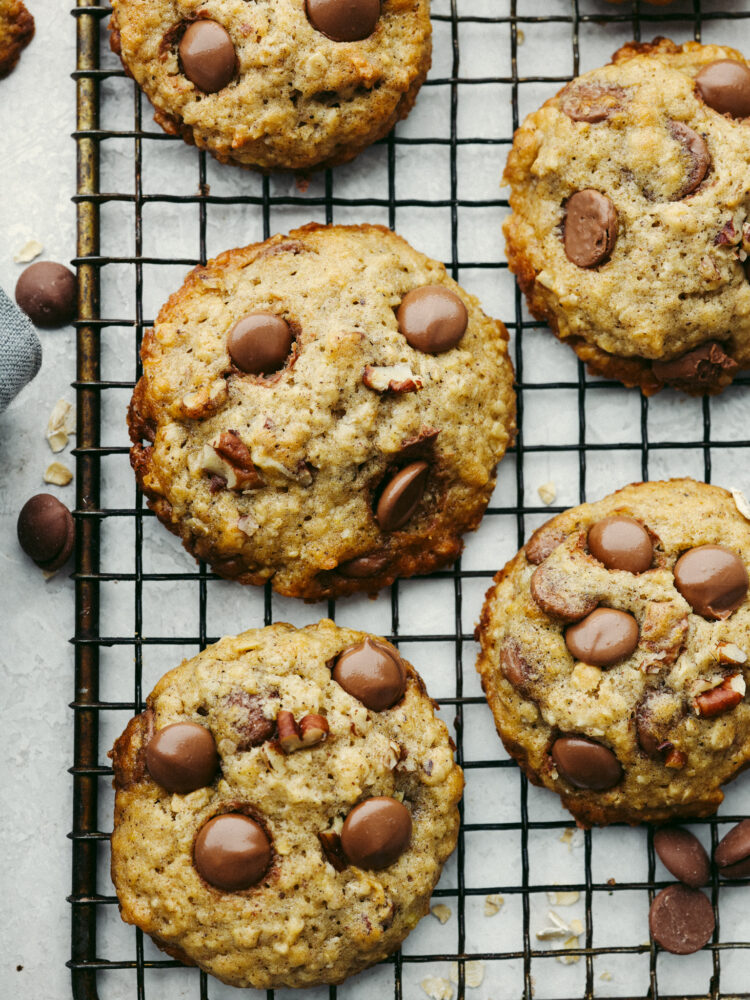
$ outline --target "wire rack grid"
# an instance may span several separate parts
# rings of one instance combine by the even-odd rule
[[[422,671],[453,733],[467,782],[458,848],[434,895],[452,910],[446,925],[427,917],[394,957],[342,986],[307,991],[305,998],[425,997],[419,982],[428,974],[455,979],[454,995],[472,1000],[505,999],[750,997],[750,924],[739,886],[710,889],[717,920],[713,941],[698,955],[676,961],[647,942],[647,904],[668,879],[656,860],[649,831],[614,828],[577,834],[555,798],[532,788],[499,746],[474,673],[473,625],[492,574],[546,516],[635,479],[685,473],[737,483],[737,466],[749,446],[745,378],[715,400],[646,399],[611,382],[593,378],[528,315],[503,258],[499,228],[508,203],[496,189],[505,155],[521,118],[573,76],[627,40],[660,34],[740,44],[750,33],[750,11],[742,0],[680,0],[667,10],[630,2],[616,6],[593,0],[432,0],[436,60],[411,118],[351,165],[313,177],[308,188],[218,165],[152,126],[147,102],[106,48],[108,7],[80,0],[73,13],[77,29],[78,267],[80,282],[77,381],[78,396],[75,722],[71,983],[76,1000],[237,996],[226,987],[165,957],[142,934],[121,924],[107,871],[112,773],[103,756],[129,716],[143,708],[144,694],[163,671],[225,633],[286,618],[299,626],[324,615],[390,636]],[[151,516],[131,482],[123,412],[141,365],[137,350],[157,308],[192,266],[220,251],[311,221],[382,221],[437,257],[509,327],[517,378],[519,431],[516,446],[501,465],[499,484],[482,527],[454,568],[420,581],[400,581],[374,602],[356,599],[310,607],[215,579],[203,564],[195,568]],[[579,892],[582,933],[565,962],[534,935],[550,891]],[[724,825],[750,814],[750,799],[729,795],[722,815],[693,827],[710,847],[717,843]],[[543,507],[534,488],[546,479],[557,480],[557,505]],[[493,919],[482,915],[486,895],[502,893],[505,906]],[[468,961],[482,962],[483,985],[467,986]],[[300,995],[277,989],[267,997]]]

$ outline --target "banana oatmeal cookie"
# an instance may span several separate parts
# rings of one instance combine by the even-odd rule
[[[21,0],[0,0],[0,79],[8,75],[15,67],[23,50],[33,38],[35,28],[34,19]]]
[[[218,160],[268,170],[279,168],[302,170],[345,163],[385,134],[409,113],[431,64],[431,27],[427,0],[252,0],[112,0],[111,46],[156,108],[155,120],[164,130],[210,151]]]
[[[111,870],[124,920],[143,928],[165,952],[234,986],[264,988],[339,982],[393,952],[426,912],[443,864],[457,843],[463,775],[453,759],[453,744],[416,672],[389,642],[324,621],[301,630],[282,623],[224,639],[165,675],[148,698],[146,710],[131,721],[112,749],[116,794]]]
[[[160,312],[155,328],[145,335],[142,353],[144,373],[135,390],[129,416],[134,470],[154,512],[197,558],[208,561],[219,575],[258,585],[270,579],[278,593],[313,599],[362,591],[374,592],[400,576],[425,573],[455,560],[462,548],[461,534],[478,526],[495,484],[495,468],[514,434],[515,400],[505,327],[482,313],[478,301],[449,278],[444,268],[382,226],[325,227],[314,224],[254,246],[232,250],[192,272]]]
[[[504,224],[508,259],[535,317],[546,320],[560,339],[570,344],[592,373],[615,378],[650,395],[667,385],[695,395],[720,392],[740,369],[750,367],[750,284],[747,259],[750,241],[750,66],[736,49],[690,42],[679,46],[661,37],[648,44],[630,43],[615,53],[611,64],[578,77],[527,119],[516,134],[503,179],[511,188],[511,215]]]
[[[750,525],[726,490],[688,479],[632,484],[600,501],[570,509],[542,525],[496,578],[488,593],[476,635],[482,646],[477,668],[502,741],[533,783],[552,789],[581,824],[664,822],[678,816],[704,816],[715,812],[723,798],[721,787],[750,763],[750,705],[745,697],[750,647],[750,601],[748,597]]]

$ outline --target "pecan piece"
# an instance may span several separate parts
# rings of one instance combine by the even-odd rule
[[[414,374],[405,362],[390,366],[379,366],[367,365],[363,371],[362,380],[365,386],[377,392],[392,392],[398,394],[417,391],[423,387],[423,380],[421,376]]]
[[[711,718],[733,709],[743,700],[746,690],[746,685],[743,677],[739,673],[727,678],[717,686],[696,696],[693,700],[693,707],[696,715],[706,718]]]

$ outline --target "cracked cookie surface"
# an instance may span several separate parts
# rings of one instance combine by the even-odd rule
[[[453,745],[418,675],[390,644],[325,620],[300,630],[283,623],[225,638],[162,677],[148,699],[146,711],[133,719],[113,749],[116,795],[111,867],[123,918],[147,931],[165,951],[235,986],[264,988],[338,982],[393,952],[426,912],[443,864],[456,845],[463,778],[453,759]],[[335,680],[332,667],[343,652],[365,641],[398,662],[402,676],[393,706],[372,710]],[[198,835],[224,814],[261,829],[266,853],[250,887],[237,889]],[[193,765],[193,791],[173,794],[151,777],[149,766],[166,780],[176,761],[163,746],[148,754],[156,736],[179,724],[196,731],[216,746],[212,780]],[[348,816],[362,816],[361,803],[369,810],[386,808],[406,821],[393,848],[376,858]],[[289,715],[301,723],[306,717],[319,720],[316,742],[294,748],[284,741]],[[200,876],[196,864],[208,878],[227,880],[223,890]]]
[[[668,385],[693,394],[715,393],[726,387],[739,369],[750,367],[750,285],[746,263],[750,242],[750,103],[750,68],[736,49],[690,42],[680,47],[663,38],[650,43],[630,43],[615,53],[612,63],[576,78],[517,129],[505,172],[512,211],[504,226],[508,259],[534,315],[547,321],[557,336],[574,349],[592,373],[609,376],[651,394]],[[716,79],[714,66],[728,62],[734,69],[734,83]],[[725,111],[720,91],[734,87],[734,114]]]
[[[750,563],[750,525],[726,490],[688,479],[633,484],[597,502],[570,509],[546,522],[497,576],[487,595],[477,633],[481,648],[477,666],[501,739],[532,782],[554,790],[581,824],[661,822],[674,817],[712,814],[724,798],[720,787],[750,763],[750,706],[745,697],[750,637],[747,567]]]
[[[144,374],[136,388],[130,410],[131,456],[138,480],[157,515],[197,558],[207,560],[220,575],[248,583],[271,582],[281,594],[311,598],[378,590],[398,577],[424,573],[454,560],[462,549],[461,535],[478,525],[495,484],[495,467],[515,433],[515,400],[505,327],[482,312],[477,300],[450,279],[442,265],[422,255],[389,230],[377,226],[327,227],[312,225],[254,246],[230,251],[192,273],[164,307],[142,346]],[[236,327],[251,339],[280,316],[294,340],[288,356],[282,339],[273,374],[240,371],[234,359],[249,367],[259,352],[236,347]],[[427,326],[431,308],[440,314],[446,297],[456,308],[443,326],[454,340],[412,347],[414,324]],[[396,314],[403,299],[414,289],[430,290],[429,302],[418,301],[400,327]],[[456,343],[455,321],[459,313],[466,326]]]

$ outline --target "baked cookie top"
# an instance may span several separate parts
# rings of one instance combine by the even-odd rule
[[[571,344],[595,372],[614,376],[651,394],[666,383],[693,393],[716,392],[729,383],[738,368],[750,366],[750,283],[745,269],[750,242],[750,67],[738,50],[658,39],[649,45],[632,43],[617,51],[611,64],[578,77],[527,119],[516,134],[503,179],[511,188],[512,214],[504,225],[509,261],[535,315],[548,321],[558,336]]]
[[[688,479],[633,484],[595,503],[585,504],[556,516],[541,527],[497,576],[486,597],[477,635],[482,647],[477,668],[503,742],[531,780],[559,793],[565,805],[582,824],[661,822],[673,817],[711,814],[724,798],[720,787],[750,762],[750,706],[744,696],[750,643],[750,607],[747,568],[750,563],[750,524],[726,490]]]
[[[432,61],[429,0],[350,0],[344,5],[325,0],[141,0],[114,0],[110,26],[112,47],[155,106],[156,120],[163,128],[209,150],[220,160],[265,169],[303,169],[341,164],[384,135],[409,112]]]
[[[165,675],[148,698],[146,711],[133,719],[113,749],[116,796],[111,868],[124,920],[145,929],[165,951],[233,985],[263,988],[337,982],[393,952],[426,911],[444,861],[455,847],[459,822],[457,806],[463,782],[446,726],[437,717],[419,676],[389,643],[325,620],[300,630],[281,623],[224,639]]]
[[[22,51],[29,43],[33,37],[35,28],[34,19],[21,0],[0,0],[0,79],[8,75],[15,67]]]
[[[225,576],[256,585],[270,579],[279,593],[312,598],[377,589],[402,576],[426,572],[455,559],[461,549],[461,534],[478,525],[495,484],[495,468],[514,432],[515,400],[505,327],[482,313],[478,301],[449,278],[443,265],[420,254],[392,232],[379,226],[325,227],[314,224],[253,246],[228,252],[192,272],[160,312],[154,329],[145,335],[142,352],[144,375],[136,387],[130,413],[133,465],[158,517],[182,538],[186,548]]]

